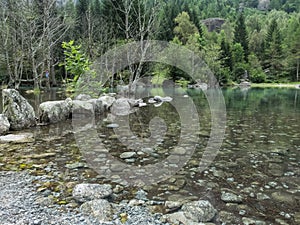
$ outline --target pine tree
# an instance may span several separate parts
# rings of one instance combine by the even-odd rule
[[[269,70],[270,75],[274,75],[278,79],[280,74],[281,74],[283,68],[282,61],[283,56],[282,52],[282,48],[281,43],[282,45],[282,39],[281,35],[276,19],[273,19],[270,24],[268,28],[268,29],[265,42],[265,50],[264,65],[264,69],[265,69]]]
[[[231,72],[233,68],[232,55],[230,44],[226,41],[224,36],[223,35],[220,46],[221,48],[220,55],[221,65],[224,67],[230,68],[229,69]]]
[[[236,43],[240,43],[243,48],[244,52],[244,58],[247,63],[249,52],[248,41],[248,37],[246,29],[244,14],[242,13],[240,13],[236,22],[237,25],[236,26],[234,36],[234,42]]]
[[[76,25],[75,30],[76,28],[76,34],[77,38],[83,38],[87,36],[86,27],[87,29],[87,13],[90,2],[90,0],[78,0],[77,4],[76,5]]]

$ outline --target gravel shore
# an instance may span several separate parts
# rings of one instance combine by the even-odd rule
[[[0,225],[49,225],[53,224],[66,225],[114,225],[112,224],[120,225],[122,224],[118,216],[114,215],[113,221],[109,222],[102,222],[91,216],[84,215],[80,213],[78,208],[69,208],[63,205],[51,204],[46,206],[39,204],[37,200],[41,197],[38,192],[37,192],[33,182],[39,178],[24,172],[1,172],[0,174]],[[145,207],[131,207],[124,205],[120,205],[120,212],[126,212],[130,219],[124,224],[137,225],[152,225],[166,224],[160,222],[158,218],[147,211]]]
[[[35,225],[58,224],[65,225],[88,224],[97,224],[97,221],[82,215],[78,212],[74,211],[64,211],[59,205],[43,206],[36,203],[37,198],[39,197],[32,182],[36,179],[35,177],[22,172],[0,172],[0,217],[1,225],[10,225],[14,224],[21,225]]]

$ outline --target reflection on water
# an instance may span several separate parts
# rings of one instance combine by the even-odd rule
[[[241,223],[241,209],[247,212],[246,216],[274,223],[276,219],[280,219],[289,224],[294,224],[300,208],[300,106],[300,90],[294,89],[256,89],[252,88],[247,90],[235,89],[227,89],[223,90],[226,103],[227,117],[225,140],[215,160],[209,168],[200,174],[197,169],[209,137],[211,125],[211,116],[209,106],[204,94],[195,90],[179,91],[180,95],[188,94],[193,100],[198,110],[201,129],[197,133],[199,139],[195,153],[182,169],[170,178],[157,184],[144,187],[149,193],[149,197],[156,200],[172,200],[208,198],[216,207],[220,213],[220,217],[231,214],[238,220],[230,223]],[[8,170],[29,168],[34,174],[49,174],[64,183],[93,182],[111,182],[116,185],[119,179],[110,179],[90,169],[88,163],[79,150],[74,139],[73,129],[70,122],[27,130],[34,133],[35,139],[34,143],[18,144],[0,144],[0,169]],[[150,106],[140,109],[129,116],[131,131],[139,137],[150,137],[149,122],[151,118],[158,117],[163,119],[167,127],[165,136],[160,138],[157,146],[140,149],[132,158],[120,157],[122,153],[134,150],[127,149],[114,132],[113,128],[108,128],[109,121],[103,121],[107,115],[103,115],[97,122],[97,132],[110,154],[124,163],[142,166],[159,162],[168,157],[178,143],[181,127],[180,118],[171,103],[165,103],[158,107]],[[222,192],[232,192],[242,197],[242,203],[238,204],[224,202],[220,198]],[[52,94],[47,97],[41,97],[37,100],[30,98],[30,102],[35,104],[49,99],[62,98],[66,96]],[[130,197],[133,188],[125,187],[128,191],[117,195],[116,200]],[[53,156],[41,159],[37,157],[42,153],[55,153]],[[68,192],[62,191],[61,198],[70,199]],[[153,90],[152,95],[158,93],[163,94],[163,90]],[[282,212],[290,214],[291,218],[281,216]]]

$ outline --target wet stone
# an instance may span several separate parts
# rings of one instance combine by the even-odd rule
[[[242,220],[243,224],[246,225],[265,225],[267,224],[263,221],[257,220],[251,218],[243,217]]]
[[[257,196],[256,196],[258,200],[266,200],[271,198],[267,195],[263,193],[257,193]]]
[[[283,175],[283,166],[279,164],[275,163],[269,163],[269,168],[268,172],[274,176],[275,176],[279,177]]]
[[[221,196],[221,198],[224,202],[229,203],[241,203],[243,201],[242,197],[233,193],[227,192],[223,192]]]
[[[112,123],[113,124],[109,124],[105,127],[110,128],[118,128],[120,126],[118,124]]]
[[[296,200],[292,194],[290,194],[283,192],[279,191],[277,192],[273,192],[271,195],[272,199],[278,202],[284,203],[295,204],[295,203]]]
[[[300,224],[300,212],[296,212],[294,215],[294,219],[296,223],[296,224]]]
[[[275,221],[277,224],[284,225],[288,225],[290,224],[281,219],[277,218],[276,217]]]
[[[171,212],[176,210],[180,208],[182,206],[182,202],[172,201],[166,201],[165,203],[165,207],[167,212]]]
[[[117,194],[121,193],[124,189],[124,187],[120,185],[116,185],[114,189],[113,187],[113,191],[116,195]]]
[[[219,214],[220,221],[224,223],[222,224],[238,224],[238,223],[237,219],[233,213],[225,211],[220,211]]]
[[[66,164],[65,167],[69,169],[75,169],[82,168],[86,167],[85,163],[77,162],[70,164]]]
[[[133,158],[128,158],[130,159],[125,159],[125,162],[128,163],[134,163],[136,160]]]
[[[122,159],[128,159],[136,156],[136,152],[125,152],[121,154],[120,157]]]
[[[175,185],[179,187],[180,188],[184,187],[186,183],[187,182],[183,179],[179,179],[175,181]]]

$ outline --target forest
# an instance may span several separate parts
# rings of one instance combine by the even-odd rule
[[[240,82],[245,76],[245,70],[249,80],[254,83],[282,83],[299,81],[300,53],[300,5],[298,0],[145,0],[16,0],[0,0],[0,45],[2,50],[0,54],[0,83],[4,86],[18,89],[23,86],[31,86],[38,90],[47,87],[60,87],[76,82],[93,61],[113,47],[134,41],[153,40],[161,40],[182,45],[200,55],[218,79],[220,85],[229,85]],[[113,74],[114,82],[108,85],[115,85],[122,80],[131,82],[146,74],[164,79],[172,79],[181,84],[192,82],[189,77],[179,70],[170,66],[156,63],[147,63],[130,67],[119,74]]]

